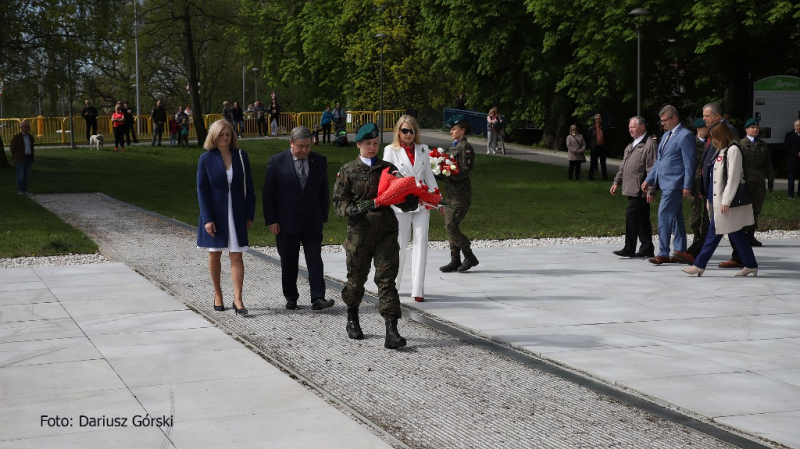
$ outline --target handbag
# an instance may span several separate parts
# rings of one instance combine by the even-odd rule
[[[745,174],[744,159],[742,159],[742,182],[739,183],[738,187],[729,207],[733,208],[751,204],[753,203],[752,195],[746,181]],[[727,148],[723,157],[723,191],[727,183],[727,151],[730,147]]]

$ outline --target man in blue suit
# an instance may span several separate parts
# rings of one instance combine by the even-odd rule
[[[685,252],[687,247],[685,225],[682,204],[682,199],[690,197],[693,185],[696,165],[696,149],[694,135],[681,125],[677,109],[673,106],[667,104],[659,113],[661,123],[666,131],[660,140],[655,163],[641,187],[642,191],[648,192],[647,200],[652,203],[655,189],[663,191],[658,211],[659,252],[655,258],[649,259],[650,263],[659,265],[665,263],[678,263],[678,259],[670,256],[670,242],[674,236],[674,246],[677,251]]]
[[[276,237],[277,248],[281,259],[282,287],[287,309],[296,309],[299,296],[297,286],[299,251],[302,243],[309,275],[310,291],[313,311],[333,307],[334,300],[325,300],[326,287],[323,276],[323,262],[321,257],[322,229],[328,219],[330,199],[326,157],[311,151],[312,132],[304,126],[298,126],[290,132],[290,149],[270,158],[263,189],[263,211],[266,225]]]

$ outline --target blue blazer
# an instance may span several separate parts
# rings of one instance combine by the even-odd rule
[[[329,194],[329,184],[327,170],[327,159],[323,155],[313,152],[308,155],[308,177],[305,189],[301,189],[299,178],[295,169],[291,150],[287,150],[272,157],[269,162],[262,192],[262,200],[263,212],[266,225],[278,223],[282,233],[321,235],[324,223],[328,221],[330,203]]]
[[[199,158],[197,176],[197,192],[200,211],[197,242],[197,247],[220,248],[228,247],[229,230],[228,221],[228,185],[224,162],[218,149],[204,152]],[[240,246],[249,246],[246,220],[254,220],[256,197],[253,187],[252,174],[247,153],[235,149],[231,149],[233,175],[230,189],[235,230]],[[214,222],[217,230],[214,238],[206,232],[204,225],[209,222]]]
[[[668,132],[664,134],[659,143],[655,162],[645,181],[656,188],[662,190],[672,190],[693,189],[696,164],[696,149],[695,138],[689,130],[679,124],[674,130],[672,137],[667,141]]]

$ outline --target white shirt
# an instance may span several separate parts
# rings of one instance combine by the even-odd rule
[[[26,134],[23,135],[23,139],[25,146],[25,155],[30,155],[32,154],[31,143],[31,139],[30,135]]]
[[[639,143],[647,137],[647,133],[645,133],[633,140],[632,147],[632,148],[636,147]]]

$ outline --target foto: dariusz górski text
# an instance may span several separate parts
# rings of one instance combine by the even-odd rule
[[[108,417],[104,415],[98,416],[93,416],[79,415],[77,422],[77,427],[172,427],[174,418],[172,415],[168,416],[165,415],[154,417],[147,415],[135,415],[131,418],[125,417]],[[73,427],[76,423],[75,419],[71,417],[41,415],[40,420],[40,426],[45,427]]]

